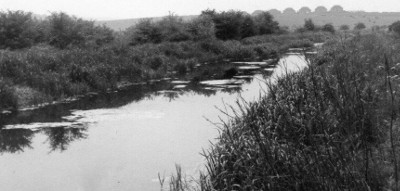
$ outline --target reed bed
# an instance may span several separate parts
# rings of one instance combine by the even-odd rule
[[[200,187],[204,190],[398,190],[399,128],[399,88],[400,58],[398,54],[400,41],[396,37],[383,33],[369,33],[345,39],[341,37],[327,42],[317,56],[310,58],[308,69],[295,73],[288,73],[274,84],[270,83],[266,95],[256,102],[249,103],[243,100],[238,102],[239,107],[230,112],[236,114],[223,123],[218,141],[205,152],[207,175],[200,178]]]

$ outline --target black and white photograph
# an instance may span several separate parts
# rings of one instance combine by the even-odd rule
[[[400,0],[393,0],[145,0],[0,0],[0,191],[400,191]]]

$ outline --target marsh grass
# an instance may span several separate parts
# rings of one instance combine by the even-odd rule
[[[343,40],[339,38],[326,44],[318,55],[310,59],[309,67],[297,73],[288,73],[273,83],[268,84],[267,94],[258,101],[249,103],[245,101],[239,102],[238,107],[232,110],[229,120],[222,123],[219,140],[203,153],[206,159],[206,178],[200,179],[201,186],[207,190],[398,190],[399,128],[399,89],[400,57],[396,53],[400,49],[399,40],[385,33],[368,33]]]
[[[58,100],[79,95],[83,95],[89,92],[101,92],[116,88],[122,82],[139,82],[173,76],[185,76],[189,77],[196,73],[195,65],[205,63],[215,63],[228,60],[233,61],[260,60],[278,57],[281,46],[273,42],[264,39],[264,43],[243,43],[243,41],[232,40],[228,41],[215,40],[172,42],[165,42],[157,44],[150,43],[134,46],[130,46],[121,39],[117,38],[114,42],[100,47],[85,48],[75,47],[60,49],[44,44],[40,44],[27,49],[13,50],[0,50],[0,76],[8,81],[2,88],[2,96],[8,97],[0,100],[0,109],[23,107],[29,106],[43,102]],[[289,39],[286,46],[291,47]],[[282,39],[288,35],[283,35],[278,39]],[[293,40],[293,44],[298,44],[297,40]]]

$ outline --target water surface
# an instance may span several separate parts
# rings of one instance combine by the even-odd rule
[[[287,55],[280,60],[277,68],[259,63],[231,63],[239,72],[229,79],[207,79],[195,84],[177,79],[170,79],[143,85],[139,85],[106,94],[94,94],[72,102],[57,104],[34,110],[21,111],[16,114],[0,115],[0,180],[1,190],[63,191],[160,190],[157,177],[158,173],[169,175],[173,172],[176,164],[180,164],[187,174],[194,174],[204,166],[204,159],[199,153],[218,137],[218,129],[207,120],[218,122],[220,117],[226,119],[217,108],[224,109],[224,104],[231,105],[241,96],[247,101],[257,100],[266,90],[264,81],[273,79],[287,72],[300,70],[306,66],[303,55]]]

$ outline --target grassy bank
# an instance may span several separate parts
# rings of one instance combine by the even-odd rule
[[[201,190],[398,190],[399,132],[399,77],[400,71],[399,64],[400,58],[397,53],[400,49],[398,38],[384,33],[371,33],[356,36],[345,40],[340,38],[327,42],[319,55],[311,59],[309,68],[297,73],[287,75],[279,79],[276,84],[270,84],[267,95],[257,102],[251,103],[242,103],[235,116],[224,125],[217,143],[206,153],[208,178],[201,178],[200,185]]]
[[[60,49],[43,44],[20,50],[0,50],[0,82],[1,94],[4,98],[0,102],[0,109],[17,108],[62,99],[73,96],[85,94],[89,92],[99,92],[114,89],[123,84],[167,77],[184,76],[194,72],[194,65],[209,62],[219,62],[225,60],[237,61],[241,60],[260,60],[277,57],[282,47],[291,47],[291,43],[305,42],[301,46],[311,46],[314,37],[323,38],[326,34],[315,33],[298,40],[298,34],[281,35],[274,38],[283,39],[289,38],[285,42],[264,40],[268,36],[259,36],[252,39],[222,41],[216,39],[200,41],[166,42],[156,44],[150,43],[133,46],[117,42],[96,48],[75,48]],[[265,41],[261,43],[252,43],[246,42],[257,38]]]
[[[117,88],[122,85],[167,77],[194,78],[199,74],[194,71],[196,65],[204,63],[213,63],[231,61],[260,60],[278,57],[279,53],[290,47],[312,46],[312,42],[321,41],[330,33],[315,32],[303,33],[290,33],[279,27],[270,14],[266,12],[253,16],[241,11],[216,12],[215,10],[204,10],[200,16],[190,21],[184,21],[177,16],[172,14],[157,21],[145,19],[124,31],[116,32],[105,26],[96,26],[94,22],[82,19],[62,13],[54,13],[43,19],[35,19],[30,12],[14,11],[0,12],[0,97],[0,111],[6,109],[15,109],[42,103],[55,101],[92,92],[101,92]]]

